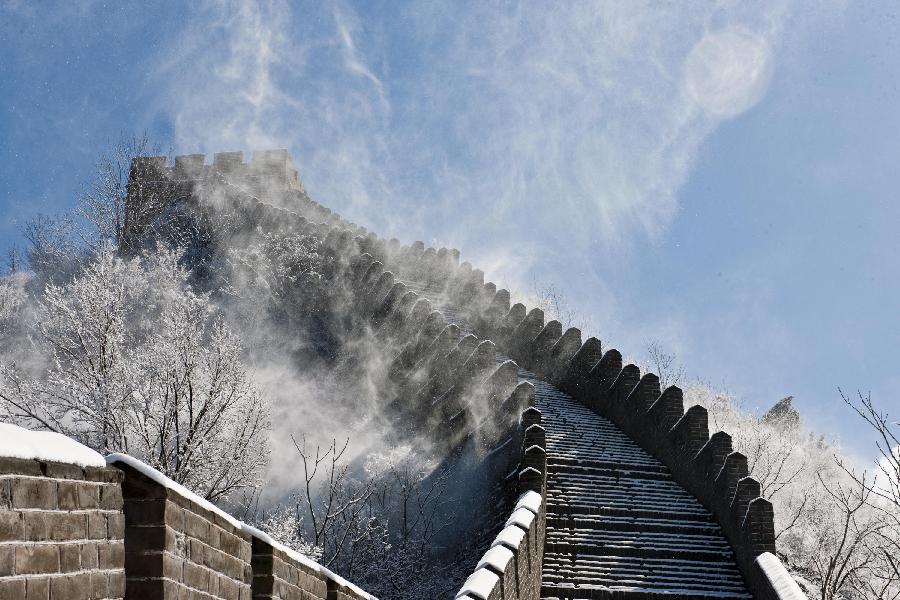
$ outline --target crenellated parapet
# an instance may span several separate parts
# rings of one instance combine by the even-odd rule
[[[208,166],[194,156],[177,158],[173,170],[184,174],[216,172],[246,198],[246,213],[251,221],[316,235],[339,256],[355,300],[355,326],[370,329],[392,354],[390,410],[414,415],[416,427],[424,427],[444,451],[476,437],[489,449],[503,439],[513,440],[516,484],[525,498],[543,497],[547,479],[546,440],[539,411],[527,403],[529,391],[516,380],[512,365],[492,365],[488,357],[499,351],[555,386],[614,423],[669,469],[675,479],[713,513],[733,551],[750,591],[758,598],[790,598],[796,589],[782,578],[783,567],[775,556],[774,516],[771,503],[761,496],[759,483],[749,476],[746,457],[733,450],[731,438],[726,432],[709,432],[707,411],[701,406],[684,407],[682,390],[674,386],[661,390],[658,376],[624,364],[617,349],[604,349],[599,340],[554,320],[546,321],[542,310],[511,303],[509,291],[485,281],[484,272],[461,260],[458,249],[426,248],[422,241],[405,246],[395,239],[385,240],[311,200],[299,184],[285,188],[287,211],[264,203],[238,184],[248,166],[234,153],[222,153]],[[531,566],[542,555],[543,541],[540,505],[520,506],[461,592],[460,598],[538,598],[520,583],[540,581]],[[464,316],[472,331],[462,332],[410,286],[414,284],[439,293]],[[514,587],[505,580],[511,573],[532,573]],[[270,156],[273,172],[292,168]],[[163,168],[157,160],[146,168]]]

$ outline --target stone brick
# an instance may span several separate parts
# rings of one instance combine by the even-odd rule
[[[89,573],[75,575],[69,575],[51,578],[50,583],[51,598],[54,600],[84,600],[91,597],[91,577]]]
[[[183,581],[183,567],[187,562],[180,558],[167,553],[162,555],[163,571],[165,577],[178,581]]]
[[[218,596],[222,598],[238,600],[239,595],[240,588],[239,584],[230,578],[229,577],[221,576],[218,582],[219,583]]]
[[[187,558],[193,562],[202,565],[207,565],[207,550],[203,544],[195,539],[189,540]]]
[[[40,578],[28,578],[26,586],[26,600],[49,600],[50,586],[50,579],[42,577]]]
[[[209,586],[208,593],[214,596],[219,597],[219,577],[216,573],[209,572]]]
[[[90,581],[91,593],[90,598],[93,600],[98,600],[105,599],[110,597],[109,590],[109,572],[95,572],[90,574]]]
[[[0,513],[0,541],[25,540],[24,527],[24,520],[21,512],[2,510]]]
[[[15,547],[11,545],[0,546],[0,577],[7,577],[13,575],[15,572]]]
[[[249,546],[248,542],[237,536],[226,532],[222,532],[219,543],[217,547],[229,555],[241,558],[245,555],[243,546]]]
[[[117,513],[106,515],[107,525],[107,539],[124,539],[125,523],[125,518],[123,514]]]
[[[114,467],[84,467],[84,476],[87,481],[111,483],[121,483],[122,479],[122,472],[118,469]]]
[[[79,486],[78,482],[74,481],[61,481],[57,483],[58,493],[58,508],[62,510],[76,510],[78,507],[77,491]]]
[[[32,541],[44,541],[49,539],[49,534],[50,526],[49,522],[52,517],[52,513],[36,512],[27,512],[23,514],[24,522],[25,540]]]
[[[95,513],[88,513],[87,518],[87,538],[96,540],[105,539],[107,535],[107,520],[105,514]]]
[[[43,479],[16,479],[12,486],[12,494],[13,506],[17,508],[34,508],[52,510],[57,508],[57,485],[55,481]]]
[[[24,579],[4,579],[0,581],[0,597],[5,599],[24,598],[25,596],[26,583]]]
[[[64,544],[59,546],[60,572],[66,573],[71,572],[76,572],[81,570],[81,547],[76,544]]]
[[[100,486],[97,485],[90,482],[79,483],[77,488],[78,496],[78,505],[80,509],[96,509],[100,507]]]
[[[87,570],[98,568],[99,562],[99,553],[98,544],[94,542],[89,542],[80,544],[80,551],[82,568]]]
[[[46,477],[58,479],[84,480],[84,472],[82,468],[74,464],[54,462],[42,462],[42,469]]]
[[[165,596],[165,581],[160,579],[135,579],[131,578],[126,581],[125,586],[126,593],[129,598],[140,599],[147,599],[172,598],[176,596]],[[112,592],[114,575],[110,574],[110,592]]]
[[[9,474],[19,474],[39,477],[43,475],[40,463],[34,460],[28,459],[23,459],[7,457],[0,457],[0,473]]]
[[[211,525],[209,521],[203,517],[190,511],[185,511],[184,518],[183,531],[188,535],[209,544],[209,533]]]
[[[102,509],[113,510],[122,510],[123,506],[123,502],[122,489],[117,485],[103,485],[100,489],[100,505]]]
[[[11,508],[12,503],[10,485],[12,479],[6,478],[2,478],[0,481],[0,510],[6,510]]]
[[[29,545],[21,545],[16,547],[15,569],[17,574],[36,574],[55,573],[59,571],[59,548],[55,545]]]
[[[110,598],[123,598],[125,594],[126,582],[125,571],[119,570],[117,571],[113,571],[109,573],[109,589],[108,593]]]
[[[220,527],[214,524],[210,524],[210,525],[207,543],[214,547],[220,547],[220,541],[222,534],[227,535],[227,533]]]
[[[211,577],[210,571],[190,561],[185,561],[183,567],[183,576],[182,580],[184,584],[192,588],[205,591],[209,590],[210,577]],[[213,579],[216,576],[212,574]]]
[[[49,528],[50,538],[57,541],[76,540],[86,539],[87,535],[87,515],[83,513],[58,513],[46,515]]]
[[[124,555],[124,568],[130,577],[139,577],[160,578],[165,576],[164,569],[163,556],[163,552],[147,552],[135,553],[128,551]]]
[[[166,513],[168,503],[162,499],[152,499],[148,500],[132,499],[130,498],[124,501],[124,514],[130,526],[143,525],[161,525],[167,522]]]
[[[126,524],[124,536],[124,541],[130,552],[140,552],[150,550],[162,550],[167,548],[171,550],[175,548],[174,532],[164,527],[131,527]]]
[[[116,569],[123,568],[124,562],[124,543],[120,541],[113,541],[108,543],[100,545],[98,554],[99,560],[99,569]]]

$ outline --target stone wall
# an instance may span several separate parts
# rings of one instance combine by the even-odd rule
[[[402,416],[396,425],[409,428],[410,436],[428,435],[437,454],[447,454],[464,444],[473,444],[489,453],[492,472],[498,479],[511,471],[518,474],[520,501],[460,592],[470,598],[539,599],[545,520],[542,497],[546,483],[546,454],[540,412],[533,408],[533,386],[518,382],[518,366],[513,360],[497,365],[495,343],[463,332],[399,279],[371,254],[373,236],[313,203],[301,190],[287,191],[293,203],[307,210],[304,215],[263,202],[223,178],[219,183],[243,213],[246,229],[264,231],[298,231],[317,238],[334,261],[333,289],[349,296],[341,304],[354,307],[347,328],[373,332],[385,356],[393,356],[388,380],[383,383],[383,395],[392,399],[385,412]],[[303,578],[302,564],[294,568],[275,550],[263,560],[272,572],[259,579],[265,598],[275,590],[291,588],[293,578]],[[451,268],[459,254],[434,251],[433,258]],[[420,279],[443,271],[423,270],[416,274]]]
[[[112,468],[87,467],[28,459],[0,458],[0,599],[54,600],[121,599],[125,595],[124,544],[125,523],[122,509],[121,472]]]
[[[108,467],[84,467],[63,463],[0,457],[0,599],[18,600],[249,600],[253,598],[279,600],[375,600],[371,596],[310,560],[290,550],[197,497],[134,458],[123,455],[111,455]]]
[[[730,436],[724,432],[709,433],[706,410],[698,406],[684,408],[681,390],[673,386],[661,391],[657,376],[623,364],[621,354],[614,349],[604,351],[598,338],[585,339],[577,328],[564,329],[558,321],[545,322],[543,311],[510,303],[510,293],[483,279],[485,273],[460,260],[459,250],[426,248],[421,241],[405,247],[396,240],[383,240],[308,198],[299,183],[282,188],[283,198],[300,213],[272,207],[234,187],[235,194],[244,196],[249,225],[294,229],[315,234],[341,258],[354,285],[359,314],[369,325],[388,330],[398,354],[399,409],[423,412],[423,425],[449,448],[475,434],[491,439],[516,412],[490,411],[486,420],[483,404],[507,405],[496,392],[484,390],[488,381],[485,358],[496,348],[612,421],[671,469],[674,478],[713,512],[729,541],[750,590],[759,598],[785,598],[758,564],[760,556],[771,566],[774,549],[774,518],[771,504],[760,496],[760,484],[748,475],[747,458],[732,449]],[[485,559],[464,587],[470,597],[501,598],[533,597],[506,584],[508,564],[501,568],[506,553],[498,549]],[[441,291],[464,315],[474,331],[464,336],[399,280],[412,281]],[[201,167],[206,177],[247,171],[238,156],[217,155],[211,167]],[[540,481],[543,474],[527,464],[540,462],[541,446],[526,445],[521,431],[521,476]],[[540,553],[529,546],[524,559],[514,564],[532,564],[531,555]],[[538,510],[535,529],[536,540],[542,517]],[[169,172],[178,177],[178,161]],[[197,156],[187,158],[202,166]],[[226,176],[219,183],[230,186]]]
[[[591,337],[582,342],[582,333],[576,328],[564,329],[558,321],[545,322],[543,311],[536,308],[529,311],[521,304],[510,305],[510,293],[485,280],[483,272],[466,263],[459,264],[459,250],[426,248],[421,241],[405,247],[396,240],[384,240],[347,221],[300,193],[293,196],[308,220],[366,235],[359,242],[378,274],[391,269],[387,287],[398,277],[440,289],[468,320],[476,334],[495,343],[501,351],[623,428],[631,437],[671,469],[675,478],[714,513],[733,549],[750,591],[759,598],[785,598],[785,593],[775,588],[756,560],[764,555],[775,561],[774,518],[771,502],[761,497],[759,483],[748,475],[747,458],[732,448],[730,436],[724,432],[709,433],[706,410],[696,405],[685,410],[681,390],[674,386],[661,391],[656,374],[642,374],[635,365],[623,365],[620,352],[612,348],[603,352],[599,339]],[[479,582],[491,579],[482,573]]]
[[[124,501],[126,594],[129,598],[150,598],[211,597],[232,600],[250,600],[251,575],[251,538],[238,524],[219,513],[201,506],[190,498],[150,478],[129,464],[113,462],[124,474],[122,488]]]

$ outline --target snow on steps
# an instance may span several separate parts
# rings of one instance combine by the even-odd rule
[[[541,593],[542,598],[568,599],[609,597],[672,598],[750,598],[730,548],[711,514],[672,478],[666,467],[638,446],[616,426],[527,370],[520,369],[519,378],[535,385],[535,407],[541,411],[546,436],[547,476],[546,507],[547,515]],[[486,598],[499,582],[481,564],[459,592],[457,598]],[[448,321],[457,324],[463,333],[469,330],[466,320],[423,286],[416,290],[438,307]],[[497,352],[498,364],[508,358]]]

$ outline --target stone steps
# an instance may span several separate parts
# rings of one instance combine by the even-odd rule
[[[609,421],[527,370],[520,369],[519,378],[535,385],[535,406],[542,412],[542,424],[545,429],[548,477],[545,503],[547,514],[541,593],[543,600],[577,600],[599,598],[687,600],[723,598],[750,599],[730,548],[712,514],[672,478],[668,469]],[[459,313],[441,303],[440,298],[423,290],[450,322],[456,322],[463,332],[470,329]],[[509,358],[498,352],[498,363]]]

